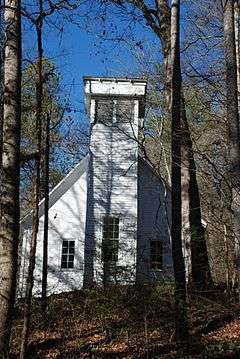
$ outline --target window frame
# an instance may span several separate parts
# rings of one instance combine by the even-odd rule
[[[106,96],[106,98],[102,97],[104,98],[96,98],[95,101],[95,109],[94,118],[96,122],[102,123],[109,126],[113,124],[115,107],[116,107],[113,98],[109,98],[109,100]],[[111,116],[107,119],[100,118],[98,114],[98,105],[100,102],[104,102],[107,105],[109,105],[109,107],[111,110]]]
[[[61,257],[60,266],[61,270],[74,270],[75,268],[75,263],[76,245],[76,240],[71,238],[67,239],[63,239],[61,245]],[[65,255],[66,259],[64,261],[63,258]],[[74,246],[70,246],[70,243],[74,244],[72,245]],[[66,266],[62,264],[66,262]],[[70,261],[70,256],[73,257]],[[68,265],[71,263],[72,263],[72,265]],[[67,247],[66,245],[67,243]]]
[[[163,268],[163,242],[159,239],[150,239],[150,266],[151,270],[162,270]],[[158,249],[157,247],[152,247],[158,245],[159,245]],[[160,257],[160,261],[159,259]]]
[[[117,99],[115,106],[116,119],[116,123],[120,124],[123,123],[133,123],[134,121],[134,114],[135,104],[133,99],[125,98],[127,99],[122,98],[118,100]],[[119,117],[119,104],[122,103],[123,105],[124,101],[125,103],[129,103],[130,107],[130,118],[129,115],[125,117],[126,116],[121,117],[121,111]]]
[[[112,214],[110,215],[103,215],[102,218],[102,228],[101,232],[102,238],[102,249],[101,254],[102,262],[104,263],[115,264],[118,262],[119,258],[119,251],[120,229],[120,217],[117,215]],[[110,249],[111,251],[111,257],[107,254],[104,252],[108,249],[105,249],[109,247],[112,246]],[[109,235],[109,228],[104,227],[107,225],[113,228],[112,229],[110,233],[112,235]],[[107,219],[110,223],[105,223]],[[112,220],[112,224],[110,221]],[[115,245],[115,250],[114,248]]]
[[[95,121],[106,125],[107,126],[111,126],[129,123],[133,123],[135,118],[135,104],[134,99],[128,97],[124,98],[111,97],[112,98],[104,97],[98,97],[100,98],[95,98],[95,104],[94,117]],[[109,115],[109,119],[103,119],[99,117],[98,112],[98,105],[101,101],[105,102],[105,103],[110,105],[111,113],[111,118]],[[119,116],[119,109],[118,105],[124,102],[128,102],[130,105],[131,110],[130,115],[130,119],[129,117],[127,118]]]

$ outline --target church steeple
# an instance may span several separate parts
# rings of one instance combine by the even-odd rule
[[[110,281],[117,280],[120,275],[118,271],[126,262],[131,264],[133,269],[136,264],[137,224],[137,183],[138,161],[138,137],[139,117],[143,115],[143,107],[146,90],[146,81],[139,79],[122,79],[85,77],[84,81],[87,109],[91,123],[90,158],[88,181],[88,195],[86,237],[85,268],[88,273],[86,278],[94,280],[95,275],[102,276],[103,281]],[[96,256],[94,260],[92,252]]]

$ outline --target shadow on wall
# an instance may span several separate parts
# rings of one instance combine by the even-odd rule
[[[59,248],[58,252],[59,254],[59,258],[58,263],[53,264],[49,260],[48,267],[48,294],[60,293],[62,292],[80,289],[82,285],[83,269],[83,256],[81,253],[75,252],[75,259],[76,267],[73,269],[65,269],[61,268],[61,254],[60,250],[62,246],[62,242],[60,238],[59,243]],[[42,261],[40,257],[36,257],[36,264],[34,274],[34,287],[33,292],[35,296],[41,296],[42,274]],[[27,269],[22,275],[21,282],[18,288],[18,297],[25,297],[25,286],[27,278]],[[25,263],[28,263],[29,256],[26,252],[24,258]]]
[[[141,179],[142,174],[138,169],[139,160],[137,154],[138,146],[135,136],[130,136],[130,131],[125,132],[123,128],[119,132],[119,127],[112,128],[104,127],[104,134],[101,138],[102,128],[98,128],[98,137],[91,149],[88,179],[88,194],[87,219],[85,243],[85,260],[84,287],[92,287],[97,282],[111,282],[118,283],[123,282],[128,283],[136,280],[136,264],[139,279],[146,281],[153,281],[159,279],[169,279],[172,275],[172,267],[169,219],[170,192],[158,177],[144,165],[144,171],[148,173],[144,183]],[[119,253],[118,264],[111,263],[107,266],[102,259],[103,219],[105,215],[118,216],[121,224],[118,249]],[[150,241],[157,238],[163,242],[163,266],[163,270],[157,271],[152,270],[150,264]],[[137,249],[137,239],[141,242]],[[141,222],[140,227],[137,222]],[[142,254],[137,255],[137,251]],[[107,272],[111,272],[110,277]],[[137,215],[137,206],[139,211]],[[123,145],[121,148],[121,140]]]
[[[132,225],[121,229],[119,233],[119,243],[118,252],[122,254],[123,245],[126,240],[127,232],[130,240],[136,243],[137,235],[136,236],[137,222],[136,214],[137,190],[137,144],[135,140],[129,138],[132,128],[125,130],[126,126],[122,126],[121,131],[119,131],[119,126],[106,126],[101,123],[99,124],[93,124],[94,131],[92,137],[92,143],[88,171],[88,194],[86,222],[85,249],[84,287],[92,287],[96,281],[102,283],[109,280],[109,265],[103,260],[102,252],[103,216],[113,216],[118,217],[121,222],[126,218],[130,222],[132,216]],[[116,267],[116,263],[112,263],[111,265]],[[115,279],[118,277],[115,270]],[[129,262],[133,261],[129,256]],[[130,253],[128,248],[128,254]]]
[[[69,190],[71,201],[68,197],[60,199],[63,217],[55,221],[53,217],[49,222],[49,244],[54,237],[56,246],[49,247],[49,256],[57,257],[59,261],[49,261],[49,292],[53,293],[81,288],[83,276],[83,287],[90,287],[97,283],[111,282],[118,283],[132,283],[136,278],[136,272],[141,281],[145,281],[168,278],[168,274],[171,270],[171,263],[168,210],[169,206],[169,193],[165,196],[165,188],[159,177],[153,174],[138,158],[138,145],[134,135],[131,136],[132,127],[125,130],[123,125],[121,129],[101,125],[95,133],[98,137],[91,147],[88,164],[87,183],[88,198],[87,202],[85,232],[80,233],[83,214],[81,204],[83,198],[79,193],[86,196],[83,189],[79,192],[74,183]],[[104,263],[102,253],[103,223],[103,216],[110,215],[119,217],[119,228],[118,261],[112,270]],[[75,269],[61,269],[61,260],[62,240],[73,237],[78,243],[75,253]],[[152,271],[150,267],[150,242],[151,238],[159,238],[163,241],[164,255],[163,263],[164,271]],[[41,273],[42,263],[40,259],[42,253],[38,252],[39,256],[36,263],[36,286],[39,290],[41,284]]]

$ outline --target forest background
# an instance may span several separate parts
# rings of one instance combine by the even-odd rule
[[[25,357],[29,328],[34,262],[34,255],[38,224],[38,202],[86,153],[88,145],[88,123],[84,112],[82,75],[136,77],[140,76],[148,79],[147,113],[141,150],[149,161],[165,180],[172,184],[173,218],[172,236],[175,278],[176,338],[182,340],[188,338],[185,271],[181,253],[181,231],[185,241],[189,239],[191,281],[198,294],[211,291],[222,285],[226,294],[235,299],[239,283],[238,272],[239,248],[238,241],[239,227],[237,223],[240,150],[239,141],[239,106],[237,102],[237,71],[239,73],[239,19],[233,22],[234,6],[239,11],[239,1],[181,1],[181,20],[179,28],[179,0],[171,1],[171,37],[169,29],[170,1],[82,1],[77,2],[61,1],[57,3],[41,1],[37,3],[25,2],[21,6],[22,29],[22,76],[21,91],[22,95],[21,180],[21,215],[33,205],[33,243],[29,271],[29,287],[27,291],[24,315],[24,325],[21,358]],[[2,221],[6,226],[5,234],[14,236],[14,231],[6,220],[9,209],[6,205],[7,192],[3,190]],[[3,107],[3,154],[8,145],[6,140],[8,123],[6,113]],[[3,176],[2,187],[7,186],[6,177],[11,183],[12,189],[16,185],[7,173],[3,155],[2,160]],[[43,142],[47,140],[50,127],[50,153],[42,158]],[[46,183],[42,174],[46,173],[46,158],[50,155],[50,181]],[[17,259],[7,247],[2,234],[3,249],[16,264]],[[13,60],[5,54],[0,60],[5,66]],[[12,291],[8,303],[5,298],[5,309],[13,306],[8,304],[15,299]],[[232,31],[231,24],[235,29],[235,42],[228,42]],[[181,220],[181,204],[186,207],[187,216]],[[208,227],[208,239],[203,227],[202,213]],[[184,167],[187,171],[186,187],[184,191]],[[7,275],[12,276],[11,268],[5,265]],[[4,96],[4,107],[10,106]],[[16,201],[16,191],[10,200]],[[181,164],[183,180],[181,192]],[[5,71],[5,82],[10,72]],[[33,125],[36,116],[38,126]],[[44,113],[46,122],[41,122]],[[190,197],[185,202],[184,194]],[[179,44],[179,29],[181,33],[181,40]],[[5,30],[1,20],[1,30]],[[15,229],[17,224],[15,213]],[[4,224],[1,228],[3,234]]]

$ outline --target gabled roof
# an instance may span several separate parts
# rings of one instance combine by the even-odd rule
[[[61,198],[63,194],[67,192],[71,187],[83,174],[87,169],[89,160],[89,155],[87,155],[60,181],[50,192],[49,195],[49,208],[50,208]],[[32,211],[22,218],[21,223],[22,224],[30,225],[31,221]],[[39,206],[39,219],[44,213],[44,204],[45,200],[44,198],[40,201]]]
[[[79,178],[87,171],[89,160],[89,153],[60,181],[50,192],[49,195],[49,209],[62,197],[64,193],[66,193]],[[138,160],[142,162],[157,178],[164,183],[168,190],[170,190],[169,186],[164,180],[154,169],[148,161],[139,155]],[[25,228],[31,226],[32,216],[32,210],[27,215],[22,218],[21,223]],[[44,213],[44,205],[45,199],[43,198],[39,204],[39,219]]]

